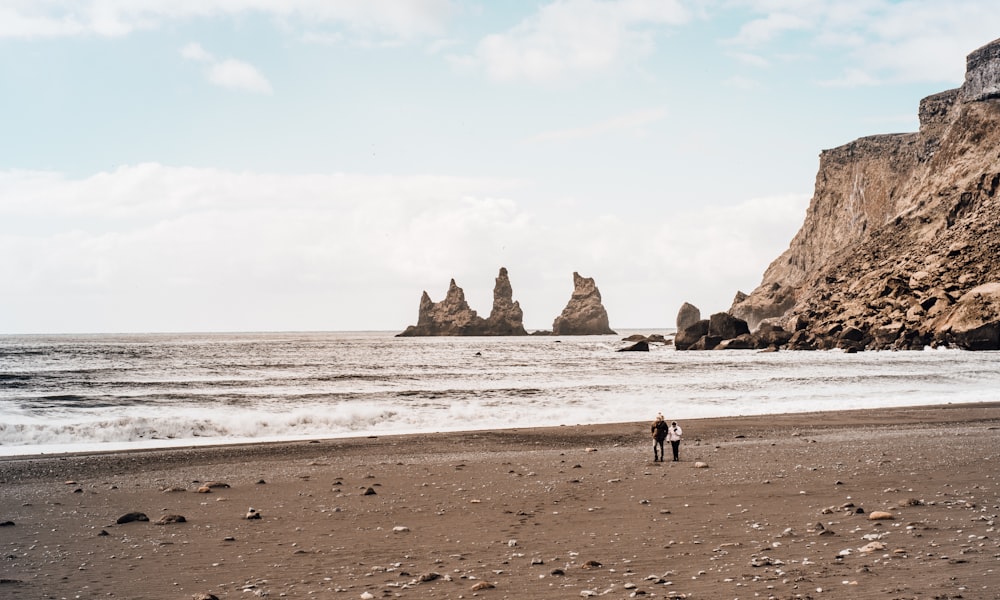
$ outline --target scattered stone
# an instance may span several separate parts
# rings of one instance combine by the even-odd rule
[[[708,468],[709,466],[708,464],[704,462],[699,461],[694,463],[693,467],[701,469]]]
[[[494,584],[484,581],[480,581],[475,584],[471,587],[471,591],[479,591],[489,589],[493,589],[496,587]]]
[[[211,493],[211,488],[207,486],[204,485],[199,487],[196,491],[198,493]]]
[[[866,553],[870,553],[883,550],[886,548],[885,544],[881,542],[877,541],[873,541],[858,549],[859,552]]]
[[[131,522],[148,522],[149,520],[148,516],[141,512],[129,512],[119,517],[116,522],[118,524],[123,524]]]
[[[442,577],[440,574],[435,572],[431,572],[423,574],[419,577],[419,581],[423,583],[434,581]]]
[[[261,513],[254,508],[250,507],[245,515],[245,519],[250,520],[254,520],[261,519],[262,517]]]
[[[905,507],[921,506],[925,503],[921,500],[913,498],[902,500],[899,503],[900,506]]]
[[[371,593],[366,591],[367,592],[363,592],[360,596],[361,600],[372,600],[376,597]]]
[[[587,569],[593,569],[602,568],[603,564],[595,560],[587,560],[582,566],[582,568]]]
[[[868,515],[868,520],[891,520],[895,519],[894,515],[888,512],[882,511],[874,511]]]
[[[391,530],[395,533],[400,533],[409,532],[410,528],[406,526],[396,526]]]
[[[192,596],[192,600],[219,600],[217,596],[209,593],[201,593],[199,594],[195,594]]]
[[[364,496],[376,495],[376,491],[371,487],[368,487],[363,494]]]
[[[181,515],[171,514],[167,514],[169,515],[164,515],[154,522],[154,524],[159,525],[163,525],[181,523],[186,523],[186,518]]]

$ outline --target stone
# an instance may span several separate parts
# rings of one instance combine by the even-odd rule
[[[552,330],[553,335],[616,335],[615,331],[610,328],[608,314],[602,302],[602,297],[593,278],[584,278],[574,271],[573,275],[574,289],[570,299],[561,314],[554,320]]]
[[[632,352],[636,351],[643,352],[649,352],[650,348],[649,343],[644,340],[636,342],[636,343],[626,347],[618,349],[617,352]]]
[[[674,345],[677,350],[687,350],[692,348],[700,340],[708,334],[709,320],[700,320],[684,329],[678,331],[675,335]]]
[[[493,589],[497,586],[489,582],[484,581],[480,581],[471,586],[470,590],[476,592],[474,591],[479,591],[489,589]]]
[[[873,511],[868,514],[868,520],[891,520],[895,519],[894,514],[884,511]]]
[[[192,595],[192,600],[219,600],[217,596],[209,593],[200,593]]]
[[[257,520],[262,519],[262,515],[256,508],[250,507],[245,515],[244,519],[251,520]]]
[[[684,302],[678,311],[676,318],[676,331],[679,332],[688,328],[701,320],[701,312],[697,307],[689,303]]]
[[[514,301],[512,289],[506,267],[501,267],[495,281],[493,307],[488,318],[483,319],[467,303],[463,291],[452,278],[444,300],[438,303],[433,302],[425,290],[420,300],[417,325],[408,327],[396,337],[437,336],[517,336],[528,335],[523,326],[523,313],[518,302]]]
[[[718,337],[724,340],[732,339],[744,334],[749,334],[750,332],[747,322],[728,313],[720,312],[710,316],[709,322],[708,335]]]
[[[709,466],[707,463],[699,461],[698,461],[693,464],[694,469],[695,468],[702,469],[708,468]]]
[[[119,517],[116,522],[118,524],[123,524],[133,522],[148,522],[149,520],[148,516],[141,512],[129,512]]]
[[[156,525],[165,525],[181,523],[185,523],[186,519],[184,516],[175,514],[169,514],[162,516],[153,523]]]

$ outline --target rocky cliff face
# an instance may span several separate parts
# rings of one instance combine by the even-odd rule
[[[870,136],[822,153],[813,197],[803,225],[786,251],[767,268],[760,286],[747,296],[738,298],[729,312],[756,329],[763,323],[780,326],[793,333],[789,347],[842,347],[851,349],[921,348],[928,344],[946,344],[973,349],[1000,348],[1000,196],[1000,44],[1000,39],[968,55],[964,86],[926,98],[919,104],[920,131],[916,133]]]
[[[495,284],[493,307],[490,315],[486,320],[478,316],[465,300],[464,291],[451,280],[445,299],[438,303],[433,302],[425,290],[422,295],[419,308],[417,325],[408,327],[397,337],[434,336],[492,336],[527,335],[522,323],[523,314],[518,302],[512,300],[512,289],[506,268],[501,268]]]
[[[602,303],[601,295],[593,278],[585,278],[574,272],[574,290],[570,299],[560,316],[553,321],[552,335],[606,335],[617,333],[610,329],[608,315],[606,310]]]

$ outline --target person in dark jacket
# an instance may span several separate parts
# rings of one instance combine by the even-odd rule
[[[654,462],[663,462],[665,458],[664,446],[664,442],[668,435],[668,426],[662,414],[658,414],[655,421],[651,424],[651,434],[654,440]]]

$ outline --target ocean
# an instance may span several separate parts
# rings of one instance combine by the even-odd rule
[[[622,422],[651,421],[658,411],[677,421],[692,418],[989,401],[998,400],[1000,353],[951,350],[845,353],[838,351],[761,353],[754,351],[677,352],[670,346],[654,345],[650,352],[621,352],[621,336],[396,338],[392,332],[75,335],[0,335],[0,456],[468,430]]]

